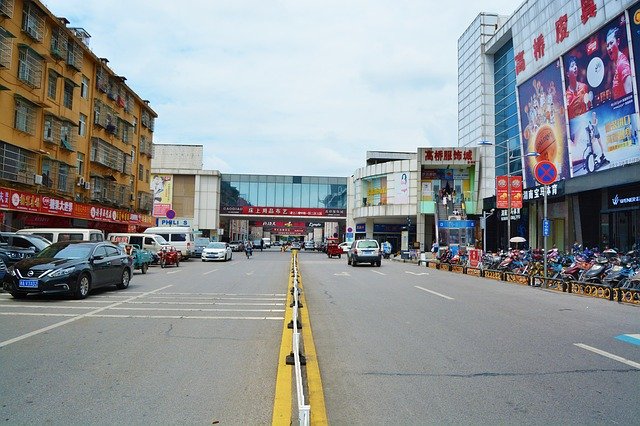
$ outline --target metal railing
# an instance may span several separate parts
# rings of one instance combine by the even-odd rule
[[[302,426],[308,426],[310,419],[310,405],[305,404],[304,388],[302,378],[302,374],[300,350],[300,338],[298,312],[300,306],[299,299],[299,289],[298,285],[299,279],[297,253],[294,253],[292,261],[293,286],[292,290],[294,299],[293,304],[293,314],[292,323],[293,337],[292,352],[294,360],[294,371],[295,377],[299,424]]]

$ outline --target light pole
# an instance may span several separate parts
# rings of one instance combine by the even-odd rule
[[[543,287],[546,288],[547,286],[547,279],[548,275],[547,266],[547,233],[545,229],[547,225],[547,193],[548,185],[544,184],[543,187],[543,270]],[[538,157],[540,154],[537,152],[530,152],[524,155],[530,157]]]
[[[487,212],[483,211],[483,253],[486,253],[486,240],[487,218],[488,218],[494,213],[495,209],[491,209],[491,210],[487,215]]]

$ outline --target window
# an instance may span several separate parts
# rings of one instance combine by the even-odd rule
[[[66,122],[65,122],[61,124],[60,131],[60,142],[62,147],[69,150],[73,150],[73,149],[70,138],[70,134],[71,130],[70,128],[70,124]]]
[[[60,163],[58,169],[58,182],[57,189],[64,192],[69,192],[68,183],[69,179],[69,169],[70,169],[68,165],[64,163]]]
[[[83,136],[87,135],[86,134],[86,130],[87,122],[88,117],[80,112],[79,118],[78,135]]]
[[[142,164],[139,164],[138,167],[138,180],[143,180],[144,174],[144,168]]]
[[[136,156],[136,151],[135,147],[132,147],[131,152],[131,159],[134,163],[135,162]]]
[[[76,165],[78,172],[78,173],[81,177],[84,173],[84,168],[85,156],[83,153],[79,153],[78,151],[77,156]]]
[[[97,102],[94,106],[94,119],[93,123],[96,124],[100,125],[100,113],[101,109],[99,104],[98,106]]]
[[[35,130],[35,117],[36,113],[35,109],[31,104],[26,101],[22,99],[15,99],[15,121],[14,125],[16,129],[30,134],[34,134]]]
[[[133,130],[134,134],[137,134],[137,117],[134,117],[133,120]]]
[[[81,88],[81,97],[84,99],[88,99],[88,95],[89,81],[87,77],[83,75],[82,77]]]
[[[48,97],[55,100],[56,99],[57,91],[57,80],[58,74],[50,70],[49,72],[48,79],[48,88],[47,93]]]
[[[73,84],[70,82],[65,80],[64,87],[64,97],[63,104],[66,108],[71,109],[72,109],[73,105]]]
[[[33,88],[40,88],[42,75],[42,58],[33,50],[26,46],[21,46],[19,49],[19,57],[18,78],[23,82]]]
[[[146,183],[150,183],[150,170],[147,169],[146,172],[145,181]]]
[[[49,115],[45,118],[44,127],[44,134],[43,136],[45,141],[53,142],[53,126],[52,119]]]

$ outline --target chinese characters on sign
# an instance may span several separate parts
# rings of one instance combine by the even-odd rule
[[[518,209],[522,208],[523,193],[522,192],[522,176],[498,176],[496,179],[496,206],[500,209],[508,209],[510,205],[512,209]],[[509,184],[511,185],[511,189],[509,189]]]
[[[468,164],[474,162],[474,151],[470,149],[447,148],[439,149],[423,148],[422,163],[453,163]]]

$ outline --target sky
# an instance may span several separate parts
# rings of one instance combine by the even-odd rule
[[[154,144],[204,145],[203,169],[226,173],[325,176],[348,176],[365,164],[367,150],[416,152],[418,147],[457,146],[457,43],[459,37],[481,11],[510,15],[524,2],[520,0],[460,0],[448,2],[423,0],[189,0],[183,4],[165,0],[43,0],[53,15],[69,19],[69,27],[81,27],[91,35],[90,48],[97,57],[107,57],[111,70],[127,79],[126,84],[151,106],[158,115],[155,125]]]

